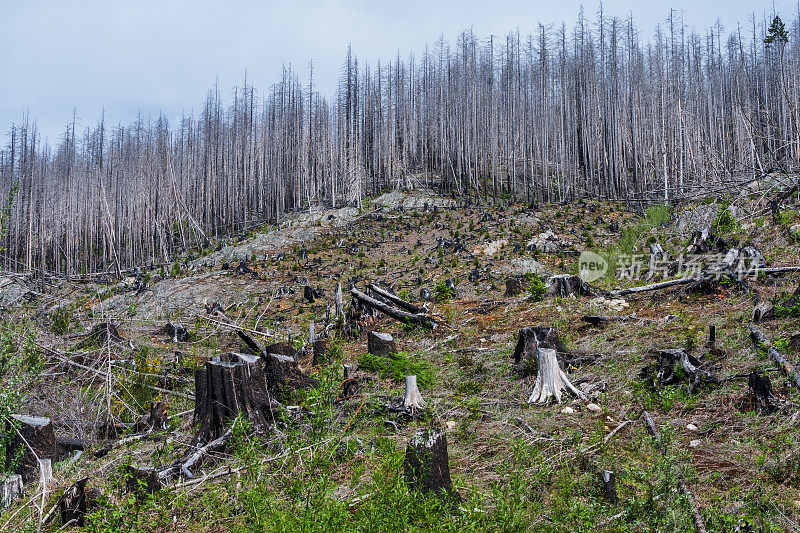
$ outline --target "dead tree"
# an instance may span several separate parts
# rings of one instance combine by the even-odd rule
[[[281,407],[267,390],[262,363],[257,356],[235,353],[229,353],[210,359],[204,367],[197,370],[195,378],[195,393],[196,401],[193,420],[195,424],[199,424],[199,430],[194,440],[195,446],[206,444],[223,435],[237,415],[242,415],[257,429],[263,428],[273,420],[275,412]]]
[[[584,399],[585,395],[573,386],[564,372],[559,366],[556,355],[556,349],[540,348],[537,350],[538,368],[537,377],[533,391],[528,399],[528,403],[533,403],[542,404],[546,403],[552,398],[556,399],[556,403],[561,403],[562,391],[567,390],[579,398]]]
[[[792,364],[786,359],[784,355],[774,348],[769,341],[765,338],[761,332],[752,326],[750,326],[749,332],[751,339],[757,348],[761,348],[765,350],[769,356],[783,373],[785,374],[796,387],[800,388],[800,377]]]

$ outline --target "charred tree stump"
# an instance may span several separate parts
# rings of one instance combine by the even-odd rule
[[[409,489],[424,494],[433,492],[449,498],[458,494],[453,490],[449,467],[446,434],[439,430],[425,430],[414,435],[409,441],[406,448],[404,464],[404,476]]]
[[[589,296],[593,295],[593,291],[587,283],[577,275],[571,275],[563,274],[549,277],[547,283],[549,286],[548,293],[553,296],[566,297],[571,295],[580,296]]]
[[[522,275],[517,276],[511,276],[506,279],[506,288],[505,295],[511,297],[516,296],[528,290],[528,277]]]
[[[160,432],[166,431],[168,427],[166,416],[166,404],[163,402],[151,402],[150,409],[148,413],[143,416],[134,424],[133,429],[134,432],[141,432],[145,431]]]
[[[531,374],[536,365],[538,356],[538,350],[541,348],[553,349],[562,353],[566,353],[566,349],[559,339],[557,331],[553,328],[536,326],[538,327],[530,327],[520,330],[517,343],[513,355],[515,368],[525,376]]]
[[[328,348],[326,339],[318,339],[314,340],[311,347],[313,356],[312,361],[312,365],[316,366],[322,364],[327,363],[327,350]]]
[[[263,369],[263,373],[266,378],[266,384],[269,393],[273,395],[278,399],[282,401],[299,389],[307,389],[316,385],[318,381],[304,373],[299,367],[297,362],[294,358],[283,355],[271,353],[267,353],[263,359],[264,364]]]
[[[585,398],[585,395],[574,387],[558,364],[555,349],[538,348],[537,352],[538,364],[538,372],[534,389],[529,398],[527,403],[532,403],[543,404],[548,402],[551,398],[555,398],[557,403],[561,403],[562,391],[567,390],[579,398]]]
[[[116,325],[108,322],[103,322],[94,326],[90,332],[75,348],[82,349],[92,347],[103,347],[111,343],[121,343],[125,340],[120,334]]]
[[[396,357],[397,351],[396,343],[391,334],[381,332],[371,331],[368,334],[368,352],[373,355],[392,358]]]
[[[162,327],[156,330],[155,334],[160,335],[164,335],[171,339],[171,341],[175,343],[182,342],[186,342],[190,340],[190,336],[185,327],[180,324],[169,322]]]
[[[125,469],[124,475],[125,481],[125,491],[134,494],[139,498],[143,497],[148,494],[153,494],[159,491],[163,485],[161,480],[159,479],[157,471],[151,467],[137,467],[129,464]]]
[[[74,520],[77,526],[82,527],[85,525],[85,517],[88,510],[86,489],[85,488],[89,478],[83,478],[67,488],[58,503],[62,524],[67,524]]]
[[[57,460],[60,455],[54,432],[53,424],[49,418],[18,415],[11,415],[6,423],[6,432],[11,435],[10,443],[6,450],[6,468],[22,475],[23,481],[27,483],[38,478],[40,469],[39,461],[46,459]]]
[[[194,445],[196,446],[208,443],[224,434],[230,423],[237,415],[242,414],[257,428],[262,428],[272,421],[275,412],[280,406],[267,390],[261,359],[256,356],[234,353],[229,353],[212,359],[196,372],[195,383],[195,398],[194,423],[200,426]]]
[[[773,412],[775,408],[773,401],[774,396],[772,386],[769,378],[757,370],[753,370],[748,377],[748,386],[752,399],[754,400],[757,411],[761,414],[768,414]]]
[[[619,503],[618,495],[616,489],[616,485],[614,472],[606,470],[601,470],[601,476],[603,484],[603,493],[606,500],[613,504]]]

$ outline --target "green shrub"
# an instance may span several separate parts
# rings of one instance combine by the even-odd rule
[[[720,209],[715,220],[714,225],[718,233],[723,234],[735,231],[738,227],[738,222],[733,216],[728,205],[723,205]]]
[[[442,303],[447,301],[456,296],[455,290],[447,287],[445,281],[440,281],[435,287],[434,291],[434,295],[437,302]]]
[[[546,283],[540,276],[533,274],[528,274],[528,285],[531,299],[536,302],[543,300],[548,290],[548,287]]]
[[[71,314],[69,309],[59,309],[53,313],[52,318],[53,322],[51,328],[52,332],[58,335],[64,335],[69,331]]]
[[[427,387],[432,384],[434,375],[432,367],[428,361],[418,356],[414,358],[405,352],[398,352],[393,358],[374,355],[367,353],[362,356],[358,362],[358,366],[363,369],[368,371],[377,372],[381,378],[400,381],[409,375],[416,375],[418,383],[420,387]]]

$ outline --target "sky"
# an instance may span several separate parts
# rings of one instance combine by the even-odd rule
[[[209,89],[218,81],[222,95],[230,96],[235,85],[240,85],[245,77],[263,94],[281,75],[283,65],[289,65],[307,81],[309,63],[313,61],[315,85],[323,95],[333,95],[349,42],[360,62],[384,63],[398,55],[419,54],[442,35],[452,43],[460,32],[471,27],[478,37],[503,36],[518,28],[523,35],[536,30],[539,24],[573,27],[582,4],[587,18],[593,19],[600,2],[498,0],[483,2],[472,0],[286,0],[282,1],[230,0],[0,0],[0,143],[5,144],[5,133],[27,113],[38,123],[43,139],[55,144],[75,112],[82,127],[95,125],[104,109],[107,124],[129,124],[139,112],[155,117],[162,111],[173,123],[183,114],[199,111]],[[774,8],[786,20],[794,18],[797,8],[796,0],[647,0],[608,0],[602,4],[606,15],[626,18],[630,12],[643,37],[649,39],[658,23],[666,19],[671,8],[682,12],[687,25],[703,33],[718,20],[727,31],[735,29],[738,21],[747,24],[753,12],[759,19]]]

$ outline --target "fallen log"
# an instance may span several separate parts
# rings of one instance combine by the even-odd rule
[[[750,338],[758,348],[762,348],[766,350],[768,355],[796,387],[800,388],[800,379],[793,365],[786,359],[784,355],[774,348],[769,341],[765,338],[761,332],[752,326],[749,329]]]
[[[616,297],[656,290],[694,283],[698,283],[702,281],[703,277],[686,277],[673,280],[665,281],[652,284],[629,288],[613,290],[608,293],[611,296]]]
[[[367,295],[357,289],[353,288],[350,293],[355,299],[364,304],[377,310],[394,319],[404,323],[418,324],[427,327],[436,327],[437,322],[429,316],[424,314],[413,314],[393,307]]]
[[[369,290],[390,301],[399,307],[413,314],[424,314],[426,310],[403,300],[396,295],[374,284],[368,284],[367,287]]]

